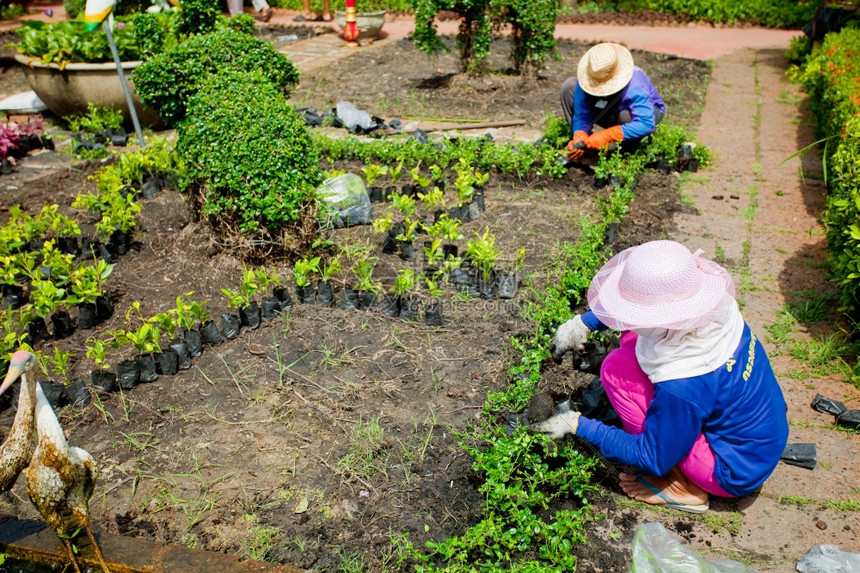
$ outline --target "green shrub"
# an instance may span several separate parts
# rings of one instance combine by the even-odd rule
[[[511,61],[514,70],[517,74],[535,76],[541,64],[551,57],[557,57],[554,32],[559,9],[559,0],[491,0],[494,27],[498,32],[510,24],[512,44]]]
[[[629,8],[640,10],[649,10],[686,17],[692,20],[702,20],[715,22],[734,23],[741,21],[755,21],[766,27],[783,28],[800,28],[811,19],[820,1],[810,2],[806,0],[794,0],[787,2],[780,0],[634,0]]]
[[[384,10],[400,12],[413,12],[413,6],[411,0],[356,0],[356,8],[359,13],[366,12]],[[271,6],[292,10],[303,10],[302,0],[268,0]],[[311,11],[321,13],[324,6],[323,0],[310,0],[310,7]],[[345,0],[332,0],[330,3],[331,10],[345,11]]]
[[[858,111],[860,101],[855,80],[860,70],[860,29],[843,29],[840,33],[826,35],[821,47],[808,56],[805,65],[801,68],[792,68],[789,75],[804,84],[810,96],[810,105],[818,120],[818,131],[820,138],[841,133],[848,120]]]
[[[226,234],[237,232],[255,232],[271,240],[296,221],[314,199],[316,189],[322,180],[317,157],[304,123],[284,96],[261,70],[249,71],[226,71],[213,75],[189,101],[187,118],[178,129],[177,154],[186,171],[181,182],[182,190],[191,191],[201,214],[210,218],[216,228]]]
[[[85,132],[91,134],[96,134],[105,130],[112,129],[117,129],[121,127],[123,122],[123,113],[112,106],[98,106],[89,101],[87,105],[88,109],[87,114],[82,114],[72,115],[65,117],[69,129],[74,132]]]
[[[489,53],[491,38],[491,30],[488,13],[491,0],[414,0],[415,12],[415,26],[412,36],[414,44],[424,52],[431,54],[450,50],[437,35],[435,20],[436,14],[441,11],[455,11],[461,19],[456,42],[460,55],[461,66],[464,71],[479,72],[484,69],[484,62]]]
[[[456,41],[462,70],[477,73],[485,72],[485,61],[490,52],[491,34],[492,29],[499,31],[510,26],[512,40],[511,67],[517,74],[534,75],[542,62],[556,55],[556,43],[553,35],[559,8],[557,0],[413,0],[415,11],[415,28],[412,35],[413,41],[418,48],[430,54],[450,50],[437,35],[435,17],[440,11],[454,11],[461,19]]]
[[[844,29],[840,32],[827,34],[820,48],[814,50],[806,59],[805,66],[792,68],[790,75],[804,84],[810,97],[810,106],[817,117],[817,129],[823,144],[824,162],[828,187],[828,196],[823,219],[827,230],[830,278],[839,284],[841,305],[852,326],[855,339],[860,335],[860,222],[860,126],[860,93],[857,89],[860,79],[860,29]]]
[[[141,58],[146,59],[150,58],[170,47],[175,45],[176,41],[173,30],[174,14],[170,12],[150,13],[146,11],[133,15],[131,22],[134,40],[139,49]]]
[[[0,20],[14,19],[18,18],[24,14],[24,8],[20,4],[14,3],[9,3],[3,2],[0,6]]]
[[[556,148],[564,148],[572,137],[571,127],[563,117],[559,117],[551,113],[546,115],[542,129],[542,133],[543,137],[548,144]]]
[[[142,102],[156,110],[168,126],[175,126],[186,115],[186,101],[199,89],[199,85],[213,74],[222,70],[249,71],[260,70],[271,83],[286,95],[291,87],[297,83],[299,75],[296,67],[270,44],[253,36],[234,30],[228,25],[214,32],[198,35],[146,61],[135,69],[132,75],[136,90]]]
[[[177,33],[181,35],[204,34],[213,31],[221,13],[220,6],[220,2],[214,2],[211,0],[181,0],[176,26]]]
[[[224,22],[224,26],[234,30],[234,31],[252,35],[256,32],[256,24],[254,18],[250,13],[242,12],[228,19]]]
[[[842,305],[853,325],[856,331],[860,331],[860,116],[855,115],[847,122],[843,134],[828,161],[829,191],[824,215],[830,252],[830,277],[840,285]]]
[[[801,64],[805,61],[807,56],[811,53],[813,46],[812,39],[805,35],[793,37],[790,41],[789,47],[786,52],[786,59],[793,64]]]
[[[73,19],[84,12],[86,3],[86,0],[64,0],[63,3],[69,19]]]

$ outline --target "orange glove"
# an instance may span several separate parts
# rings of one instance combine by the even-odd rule
[[[597,150],[613,142],[619,142],[623,141],[623,133],[620,124],[595,133],[588,137],[586,142],[586,146],[591,149]]]
[[[575,132],[573,137],[567,145],[568,157],[573,160],[579,160],[585,152],[585,143],[589,137],[589,134],[581,130]],[[582,143],[582,145],[577,146],[578,143]]]

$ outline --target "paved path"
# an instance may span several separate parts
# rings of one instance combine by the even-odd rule
[[[834,293],[835,287],[827,281],[821,264],[826,257],[823,230],[819,220],[826,190],[819,176],[822,166],[814,154],[782,162],[814,140],[813,120],[803,104],[802,90],[786,80],[783,50],[739,48],[715,60],[697,138],[715,152],[716,163],[682,191],[693,200],[700,214],[675,216],[679,229],[672,237],[692,248],[702,248],[711,259],[721,250],[738,286],[744,317],[764,343],[787,400],[790,425],[789,443],[815,443],[819,465],[812,471],[780,463],[757,497],[743,498],[737,508],[743,521],[737,535],[727,536],[716,554],[747,558],[759,572],[793,571],[795,561],[815,544],[832,543],[847,551],[860,552],[860,513],[825,508],[826,503],[858,499],[856,486],[860,481],[860,437],[832,429],[833,416],[817,413],[809,406],[816,393],[842,401],[858,392],[836,376],[797,377],[790,374],[803,371],[803,366],[790,356],[787,348],[767,339],[765,326],[775,322],[784,303],[797,300],[800,292]],[[713,513],[729,515],[733,509],[730,503],[716,501]],[[812,333],[802,327],[792,338],[808,341]],[[784,497],[812,500],[802,505],[783,502]],[[712,552],[716,548],[703,546],[697,549]],[[801,178],[801,165],[807,176]]]

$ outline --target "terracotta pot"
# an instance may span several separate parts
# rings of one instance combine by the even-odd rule
[[[130,124],[130,117],[125,97],[115,64],[111,62],[94,64],[78,63],[69,63],[61,70],[57,64],[44,64],[38,60],[22,54],[16,54],[15,59],[19,63],[30,86],[50,110],[58,116],[88,113],[88,101],[103,107],[110,105],[123,112],[126,122]],[[159,127],[161,123],[159,116],[151,109],[145,107],[139,102],[130,79],[132,70],[139,65],[140,61],[122,62],[123,70],[130,87],[140,122],[145,125]]]
[[[386,10],[376,12],[358,13],[356,19],[356,25],[359,31],[358,39],[377,39],[385,21]],[[339,11],[335,11],[335,19],[337,24],[340,29],[344,29],[346,23],[345,12]]]

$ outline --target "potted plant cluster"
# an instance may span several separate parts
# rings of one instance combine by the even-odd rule
[[[90,264],[78,259],[79,248],[75,233],[80,234],[80,228],[74,220],[59,212],[56,205],[44,207],[39,215],[29,216],[17,206],[10,207],[10,220],[0,228],[0,235],[4,239],[0,248],[0,261],[3,265],[0,274],[4,308],[15,312],[22,332],[26,332],[25,341],[32,346],[42,340],[67,338],[76,328],[87,329],[110,317],[113,312],[109,297],[105,293],[104,282],[113,268],[103,260]],[[79,316],[76,324],[69,311],[77,307]],[[47,326],[46,319],[50,319],[51,327]]]
[[[105,32],[100,28],[92,33],[86,32],[83,18],[60,22],[24,21],[16,31],[20,38],[15,59],[19,63],[30,86],[51,111],[60,117],[86,113],[90,104],[113,107],[121,111],[127,122],[131,119],[122,85],[117,80],[117,71]],[[134,18],[120,17],[113,33],[126,77],[141,63],[141,51],[135,33]],[[158,115],[140,103],[133,86],[129,83],[139,120],[145,125],[157,126],[161,123]]]
[[[43,148],[54,149],[53,139],[44,134],[44,124],[40,114],[22,124],[17,122],[8,121],[0,124],[0,175],[7,175],[12,173],[17,161],[27,155],[30,151]]]

